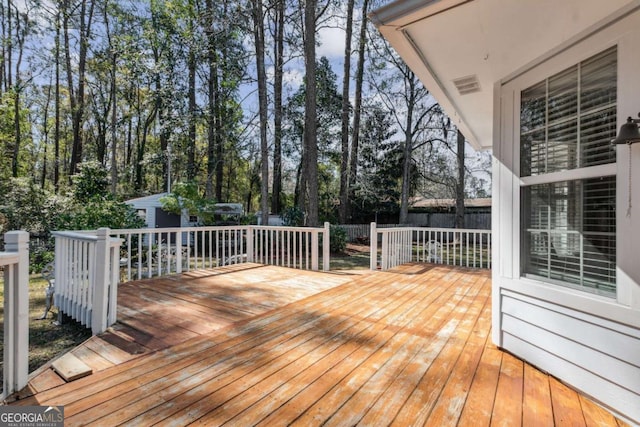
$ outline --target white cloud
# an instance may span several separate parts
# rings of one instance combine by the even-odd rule
[[[334,28],[324,27],[319,30],[318,34],[318,38],[320,42],[320,46],[318,47],[316,52],[318,57],[325,56],[329,58],[340,58],[344,56],[345,38],[345,31],[341,28]]]
[[[291,86],[296,88],[300,86],[303,82],[304,76],[304,69],[292,68],[290,69],[285,69],[283,75],[283,80],[286,85]]]

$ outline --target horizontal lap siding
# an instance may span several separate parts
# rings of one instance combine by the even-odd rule
[[[602,320],[590,315],[503,290],[501,295],[503,348],[511,352],[570,384],[609,406],[619,408],[625,408],[625,415],[637,421],[640,419],[640,333],[625,326]]]

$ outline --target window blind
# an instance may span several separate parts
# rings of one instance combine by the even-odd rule
[[[616,176],[593,179],[563,180],[561,172],[615,162],[615,152],[610,143],[616,134],[617,51],[614,47],[557,74],[521,92],[520,129],[521,157],[520,176],[532,176],[560,172],[560,181],[547,184],[523,186],[521,190],[522,264],[523,275],[541,278],[547,281],[607,295],[615,294],[616,237],[615,206]]]

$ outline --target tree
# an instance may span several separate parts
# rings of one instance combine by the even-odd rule
[[[352,134],[350,151],[349,178],[349,197],[353,198],[354,185],[356,181],[358,164],[359,141],[361,114],[362,99],[365,62],[365,56],[367,44],[367,17],[369,0],[363,0],[361,15],[360,28],[358,40],[358,57],[355,81],[355,88],[353,122],[351,130]]]
[[[269,212],[268,191],[268,180],[269,158],[267,136],[267,86],[265,66],[265,43],[264,20],[261,0],[252,0],[252,12],[254,32],[254,38],[256,58],[256,66],[258,81],[260,145],[261,149],[261,202],[262,224],[268,225]]]
[[[317,127],[316,121],[317,117],[316,105],[317,101],[317,93],[315,84],[308,84],[305,94],[305,120],[303,142],[303,163],[304,167],[301,187],[302,193],[301,202],[307,217],[307,224],[313,226],[318,225],[318,188],[317,145],[316,141]],[[305,77],[307,82],[316,82],[316,0],[306,0],[304,7],[304,49]]]
[[[351,43],[353,22],[354,0],[347,1],[347,12],[345,32],[345,46],[343,72],[343,86],[342,97],[341,120],[341,154],[340,177],[340,207],[339,211],[340,223],[346,223],[348,215],[349,201],[349,117],[350,110],[349,97],[349,90],[351,78]]]
[[[283,107],[283,79],[284,57],[285,12],[285,0],[275,0],[273,6],[273,30],[274,50],[273,54],[274,70],[273,109],[274,113],[273,150],[273,176],[272,199],[271,209],[274,214],[280,214],[282,207],[282,129]]]
[[[332,70],[329,61],[326,57],[321,57],[316,66],[316,82],[314,86],[317,100],[315,109],[316,123],[316,137],[315,144],[317,156],[324,167],[325,178],[318,181],[318,194],[324,190],[320,186],[326,184],[334,184],[327,178],[339,175],[340,164],[339,135],[342,99],[337,87],[337,76]],[[305,167],[304,158],[304,144],[301,151],[299,148],[300,142],[304,140],[304,133],[308,124],[306,114],[306,99],[309,85],[306,79],[298,90],[288,101],[285,116],[287,127],[286,135],[290,156],[299,155],[302,160],[298,162],[296,174],[296,198],[297,204],[302,210],[304,194]]]
[[[402,152],[402,174],[399,223],[403,224],[407,222],[409,199],[411,193],[413,157],[414,150],[423,145],[430,144],[435,140],[441,139],[441,135],[433,135],[429,128],[439,121],[442,114],[439,106],[416,76],[391,48],[388,43],[379,36],[372,42],[372,47],[370,83],[376,88],[377,92],[385,106],[393,115],[395,123],[401,130],[403,137],[401,142]]]
[[[82,132],[85,104],[86,65],[92,26],[95,1],[80,0],[79,5],[70,5],[67,0],[62,2],[63,24],[63,29],[67,76],[67,83],[70,94],[69,98],[72,115],[73,137],[70,170],[70,175],[76,174],[78,163],[82,162],[83,138]],[[79,23],[78,34],[78,51],[77,62],[78,66],[77,81],[77,87],[74,81],[73,74],[71,44],[70,40],[72,30],[69,23],[73,20]],[[75,10],[79,11],[77,16],[72,15]]]
[[[393,139],[396,132],[391,113],[381,106],[377,105],[371,105],[365,110],[363,126],[360,131],[361,148],[358,163],[359,172],[356,180],[351,184],[353,188],[353,215],[360,222],[377,221],[377,215],[381,213],[387,214],[396,213],[400,198],[401,160],[401,154],[398,145]]]
[[[465,199],[465,139],[461,131],[458,129],[456,133],[457,147],[457,170],[458,172],[456,186],[456,228],[464,228],[464,224],[465,212],[464,213],[465,205],[464,203]]]

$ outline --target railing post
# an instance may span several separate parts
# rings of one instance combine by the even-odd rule
[[[330,269],[330,222],[324,222],[323,246],[323,271],[329,271]]]
[[[3,394],[7,396],[26,387],[28,379],[28,347],[29,325],[29,303],[28,299],[29,279],[29,233],[22,231],[12,231],[5,234],[5,251],[18,253],[18,261],[16,265],[6,268],[4,278],[4,317]]]
[[[390,232],[383,232],[382,237],[381,260],[380,259],[381,270],[387,270],[390,260],[391,256],[391,252],[389,249],[389,244]]]
[[[377,238],[377,233],[376,222],[371,222],[370,225],[370,270],[377,270],[377,249],[378,245]]]
[[[95,251],[95,262],[94,283],[92,307],[91,322],[92,333],[95,335],[105,331],[107,327],[108,293],[109,271],[109,228],[101,228],[97,230],[97,239]]]
[[[183,259],[182,261],[183,239],[183,232],[182,230],[176,233],[175,250],[176,273],[181,275],[182,271],[182,265]]]
[[[247,238],[246,236],[247,241],[246,245],[247,251],[247,262],[253,263],[254,261],[254,230],[252,226],[248,226],[247,229]]]
[[[108,296],[108,304],[107,327],[115,323],[117,319],[117,296],[118,286],[120,279],[120,251],[121,239],[113,239],[109,245],[111,272],[109,281]]]
[[[319,243],[319,233],[317,229],[312,228],[310,232],[311,236],[311,262],[312,264],[311,268],[314,272],[318,270],[318,265]]]

